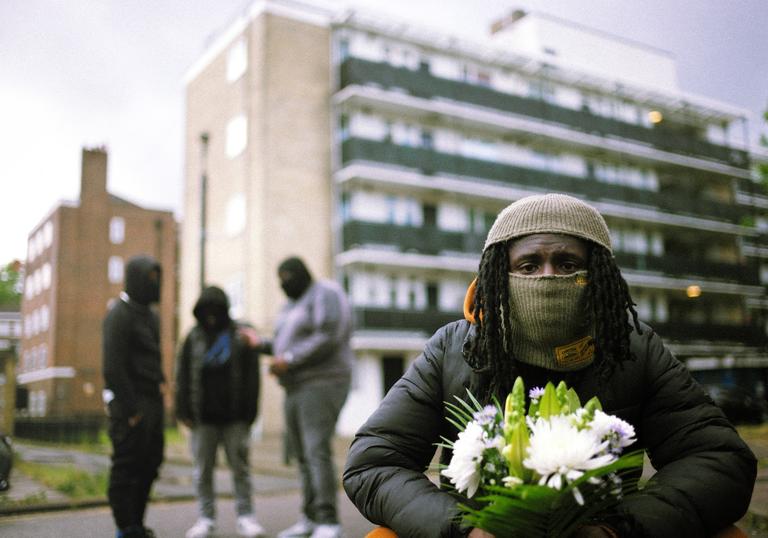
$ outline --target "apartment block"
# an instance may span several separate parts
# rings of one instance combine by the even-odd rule
[[[40,422],[103,417],[102,388],[102,322],[108,308],[123,288],[125,263],[134,255],[148,254],[157,258],[163,266],[161,298],[158,311],[161,322],[161,343],[165,375],[171,378],[176,329],[175,305],[176,301],[177,225],[171,212],[140,207],[107,191],[107,151],[101,147],[82,150],[81,192],[78,202],[61,202],[29,234],[22,308],[23,330],[16,383],[26,391],[28,405],[18,420]]]
[[[355,311],[354,347],[357,355],[353,387],[338,428],[349,435],[369,414],[439,326],[459,318],[466,289],[476,273],[484,238],[498,210],[525,195],[563,191],[590,202],[605,216],[612,231],[615,255],[636,298],[638,314],[664,337],[670,348],[705,380],[726,369],[742,383],[765,395],[768,258],[768,197],[755,180],[751,166],[745,110],[684,92],[677,84],[674,58],[664,51],[585,28],[551,16],[517,10],[495,22],[484,42],[475,42],[362,11],[338,10],[316,2],[259,1],[214,42],[187,73],[186,192],[182,239],[180,313],[182,326],[191,326],[191,309],[199,289],[201,251],[207,280],[223,285],[233,298],[234,311],[268,334],[283,300],[274,271],[281,258],[294,253],[304,257],[317,276],[335,278],[347,288]],[[279,428],[277,387],[267,382],[265,430]]]

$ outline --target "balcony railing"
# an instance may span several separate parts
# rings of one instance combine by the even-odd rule
[[[686,341],[731,342],[752,346],[764,346],[766,342],[766,335],[764,329],[758,326],[742,325],[730,325],[703,323],[702,324],[676,321],[669,321],[664,323],[656,322],[650,322],[651,327],[665,340],[682,342]]]
[[[484,244],[485,236],[479,234],[445,231],[433,226],[423,226],[419,227],[374,223],[359,221],[349,221],[344,224],[343,231],[343,244],[345,249],[349,249],[356,245],[365,244],[374,244],[395,246],[401,251],[416,251],[420,253],[435,255],[443,251],[464,252],[480,255]]]
[[[355,329],[402,330],[419,330],[431,335],[436,330],[446,324],[459,319],[463,319],[463,314],[459,312],[444,312],[432,309],[422,311],[408,310],[398,310],[386,308],[354,307]],[[685,322],[671,321],[665,323],[655,322],[649,323],[664,340],[679,342],[691,341],[714,342],[730,342],[753,346],[761,346],[766,344],[766,334],[760,327],[744,325],[697,324]]]
[[[589,133],[635,140],[663,150],[688,155],[701,156],[745,169],[749,168],[748,153],[742,150],[719,145],[687,135],[632,124],[596,115],[587,110],[575,110],[549,103],[544,100],[507,94],[487,87],[433,76],[426,69],[414,70],[392,66],[386,63],[375,62],[349,57],[341,66],[341,88],[353,84],[378,86],[405,90],[415,96],[427,98],[439,97],[523,115],[561,124]]]
[[[358,245],[371,244],[393,246],[400,252],[414,251],[425,254],[435,255],[445,251],[464,252],[480,256],[485,240],[484,234],[458,232],[441,230],[435,226],[425,226],[419,227],[357,221],[347,221],[343,227],[343,245],[346,250]],[[695,276],[735,282],[744,285],[760,285],[759,268],[756,263],[734,264],[704,260],[671,254],[660,256],[635,254],[617,251],[615,255],[618,264],[623,269],[660,272],[670,276]]]
[[[593,179],[554,173],[440,152],[425,148],[402,146],[389,142],[350,137],[342,143],[342,162],[346,164],[356,160],[370,161],[416,169],[428,175],[440,172],[448,174],[487,179],[503,183],[551,191],[577,193],[595,201],[605,199],[627,204],[639,204],[657,208],[662,211],[719,220],[737,224],[750,212],[746,207],[721,203],[716,201],[677,195],[671,193],[650,191],[606,183]]]
[[[444,325],[456,320],[463,319],[463,314],[459,312],[444,312],[433,309],[420,311],[412,310],[400,310],[380,308],[372,308],[354,307],[355,329],[405,330],[420,330],[430,335]]]
[[[739,264],[735,264],[698,259],[694,257],[669,254],[657,256],[620,252],[616,252],[615,256],[619,266],[625,269],[643,270],[661,272],[670,276],[690,275],[736,282],[745,285],[760,285],[759,268],[757,264],[753,262]]]

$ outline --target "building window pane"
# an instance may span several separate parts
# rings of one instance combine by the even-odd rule
[[[110,256],[108,264],[108,274],[109,282],[113,284],[117,284],[122,283],[124,275],[124,266],[122,257],[116,256]]]
[[[53,224],[49,221],[45,223],[45,224],[42,230],[43,236],[43,243],[46,248],[51,246],[53,237]]]
[[[42,288],[45,290],[49,289],[51,284],[52,272],[51,265],[48,261],[41,267],[41,272]]]
[[[243,152],[247,144],[247,121],[245,116],[241,114],[231,119],[228,123],[226,129],[226,145],[225,149],[227,157],[234,158]]]
[[[247,66],[247,49],[245,39],[241,38],[229,49],[227,56],[227,65],[226,74],[228,82],[233,82],[237,80],[245,73]]]
[[[122,244],[124,240],[125,234],[125,222],[123,217],[112,217],[110,221],[109,232],[110,240],[112,244]]]

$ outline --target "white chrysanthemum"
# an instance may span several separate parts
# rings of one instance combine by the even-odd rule
[[[609,441],[612,449],[619,451],[635,442],[635,431],[633,426],[625,421],[613,415],[609,415],[600,410],[596,410],[594,417],[590,424],[590,427],[596,436],[601,439],[605,439]]]
[[[528,457],[523,461],[523,465],[537,473],[541,477],[539,484],[548,486],[555,489],[561,489],[563,485],[579,478],[586,471],[609,464],[617,458],[611,454],[603,454],[608,443],[600,440],[592,430],[580,430],[573,425],[573,417],[566,415],[558,415],[545,419],[541,419],[530,423],[531,431],[530,444],[527,451]]]
[[[483,452],[487,446],[487,441],[485,433],[482,427],[472,421],[468,423],[464,431],[459,433],[458,437],[453,446],[453,454],[448,467],[440,473],[449,478],[459,492],[466,491],[469,498],[473,497],[479,486],[481,477],[479,467]]]

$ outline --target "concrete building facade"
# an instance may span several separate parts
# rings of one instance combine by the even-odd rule
[[[667,53],[539,14],[515,11],[495,23],[485,42],[471,42],[365,12],[339,11],[320,4],[275,0],[257,2],[203,54],[187,75],[186,191],[182,245],[180,315],[184,328],[191,324],[191,308],[199,288],[201,228],[205,228],[206,279],[223,285],[234,299],[235,312],[268,334],[283,298],[275,274],[276,264],[289,253],[304,256],[317,276],[337,278],[346,287],[355,310],[354,348],[357,354],[353,387],[338,428],[352,434],[422,348],[427,337],[442,324],[460,318],[464,293],[475,274],[485,234],[500,208],[525,195],[554,191],[572,193],[599,208],[612,230],[616,257],[631,287],[641,318],[654,326],[680,358],[699,371],[738,367],[748,377],[766,368],[767,197],[753,180],[746,140],[746,110],[685,93],[677,87],[674,61]],[[264,429],[279,427],[277,388],[267,383]],[[206,205],[201,194],[201,177],[207,177]],[[206,226],[200,224],[205,204]]]
[[[123,289],[125,264],[133,255],[148,254],[156,257],[163,266],[161,300],[159,307],[164,373],[170,378],[172,373],[176,328],[175,306],[176,302],[177,226],[172,212],[143,208],[107,192],[107,151],[101,148],[83,149],[80,200],[74,203],[60,203],[29,233],[24,290],[22,306],[23,331],[16,383],[27,391],[28,408],[22,413],[31,420],[41,422],[88,417],[95,418],[103,416],[102,389],[102,322],[109,306]]]

